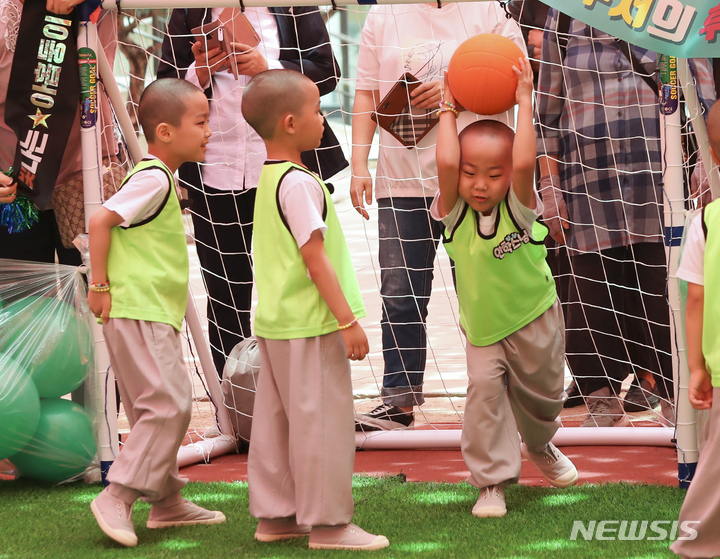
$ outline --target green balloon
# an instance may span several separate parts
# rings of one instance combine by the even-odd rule
[[[0,351],[9,355],[31,375],[41,398],[56,398],[73,391],[81,385],[92,366],[92,336],[90,326],[86,318],[76,312],[75,308],[57,298],[29,296],[15,301],[0,310]]]
[[[23,449],[31,439],[38,425],[40,418],[40,401],[37,390],[30,376],[9,357],[4,355],[0,354],[0,460],[5,459]]]
[[[49,399],[40,401],[40,419],[33,437],[23,450],[10,457],[10,461],[15,465],[23,476],[46,482],[57,483],[66,480],[83,473],[96,454],[96,443],[88,416],[81,406],[68,400],[58,399]]]

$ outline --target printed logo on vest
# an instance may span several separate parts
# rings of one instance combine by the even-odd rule
[[[530,242],[530,238],[526,229],[524,229],[520,232],[516,231],[507,235],[502,242],[499,243],[493,250],[494,257],[498,259],[503,259],[506,254],[509,254],[519,249],[522,245]]]

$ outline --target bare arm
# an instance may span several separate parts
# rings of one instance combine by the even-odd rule
[[[299,249],[311,277],[321,296],[337,320],[339,325],[345,325],[351,323],[354,319],[354,315],[343,293],[335,271],[325,251],[323,234],[317,230],[312,233],[310,239]],[[361,326],[357,323],[351,327],[340,331],[346,346],[348,359],[362,360],[369,351],[367,338]]]
[[[379,100],[379,90],[356,90],[353,108],[352,131],[352,158],[351,198],[354,208],[366,219],[370,219],[364,205],[372,203],[372,179],[368,167],[368,159],[371,145],[376,128],[376,123],[370,118]]]
[[[693,283],[688,283],[688,293],[686,309],[686,338],[688,361],[690,372],[689,399],[692,406],[697,409],[709,409],[712,405],[712,395],[713,389],[710,375],[707,370],[702,350],[704,286]]]
[[[518,76],[518,83],[516,95],[518,106],[517,128],[513,144],[513,189],[520,202],[530,209],[535,209],[536,203],[534,188],[534,175],[536,155],[536,138],[533,123],[532,103],[533,83],[533,74],[529,61],[525,58],[521,58],[513,69]]]
[[[460,161],[460,146],[455,115],[450,111],[445,111],[440,113],[438,128],[438,137],[436,147],[436,159],[438,170],[438,177],[440,194],[439,199],[438,209],[442,217],[447,216],[456,205],[458,198],[458,188]],[[445,81],[443,97],[444,101],[456,105],[448,83],[447,73],[445,73]]]
[[[107,261],[110,245],[110,232],[112,228],[118,226],[123,222],[123,218],[115,212],[102,207],[90,218],[89,227],[89,246],[92,274],[91,283],[104,283],[108,282],[107,271]],[[110,292],[96,292],[90,291],[88,295],[88,303],[91,310],[96,317],[101,318],[104,322],[108,320],[111,307],[111,299]]]

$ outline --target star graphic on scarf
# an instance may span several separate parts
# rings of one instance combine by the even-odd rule
[[[43,125],[48,129],[47,120],[51,115],[42,113],[38,107],[35,115],[28,115],[34,122],[33,129],[39,125]]]

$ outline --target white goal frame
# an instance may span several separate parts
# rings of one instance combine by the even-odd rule
[[[560,445],[647,445],[678,446],[679,479],[688,479],[687,472],[693,470],[698,456],[695,429],[695,412],[687,400],[688,374],[685,353],[683,319],[680,315],[680,297],[676,272],[679,262],[679,250],[673,250],[666,239],[668,258],[671,337],[673,350],[673,374],[675,382],[677,413],[676,427],[634,427],[630,429],[604,428],[581,429],[561,428],[553,440]],[[189,457],[202,459],[233,450],[235,443],[227,410],[222,404],[222,396],[207,342],[202,332],[199,316],[191,298],[189,298],[187,320],[212,397],[217,404],[222,437],[194,443],[192,450],[181,449],[182,464],[188,463]],[[681,159],[679,111],[676,120],[666,119],[663,138],[676,159],[664,168],[664,212],[665,226],[676,232],[682,227],[686,213],[683,203]],[[359,448],[459,448],[460,430],[411,430],[357,434],[356,443]],[[196,0],[102,0],[103,9],[161,9],[184,8],[331,5],[326,0]],[[137,162],[143,155],[123,103],[111,69],[105,59],[103,49],[97,47],[97,36],[93,23],[81,22],[79,46],[90,46],[97,53],[100,73],[129,145],[132,159]],[[99,130],[83,129],[82,139],[86,221],[100,205],[100,175]],[[685,93],[691,120],[700,146],[701,156],[708,170],[713,169],[708,146],[707,135],[692,77],[686,59],[678,59],[679,85]],[[107,353],[103,346],[101,329],[96,328],[96,374],[105,375],[108,368]],[[99,445],[101,461],[106,462],[117,453],[117,436],[103,432],[100,438],[111,443]],[[351,0],[332,0],[332,6],[417,3],[417,0],[382,0],[370,2]],[[717,172],[708,172],[713,198],[720,196],[720,180]],[[115,397],[107,399],[107,413],[113,418]]]

